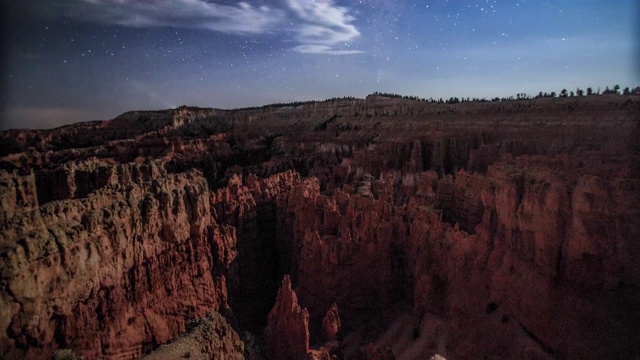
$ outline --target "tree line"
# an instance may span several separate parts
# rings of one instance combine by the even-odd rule
[[[537,95],[531,95],[524,93],[519,93],[514,96],[504,97],[495,97],[490,99],[484,98],[472,97],[460,98],[456,97],[434,99],[433,97],[427,98],[421,98],[417,96],[410,96],[376,91],[368,96],[377,96],[398,99],[403,99],[436,104],[453,104],[469,102],[494,102],[518,100],[530,100],[542,98],[570,97],[577,96],[619,95],[640,95],[640,85],[633,88],[626,87],[623,89],[617,84],[610,88],[608,85],[603,91],[598,87],[595,91],[590,86],[585,90],[578,88],[574,91],[569,91],[563,88],[558,94],[554,91],[550,92],[544,92],[540,91]],[[274,108],[289,106],[293,107],[318,103],[327,103],[339,101],[348,101],[361,100],[363,99],[351,96],[345,96],[343,97],[334,97],[322,100],[317,100],[297,101],[286,103],[275,103],[259,106],[246,107],[236,110],[254,110]],[[198,108],[184,105],[178,108]]]
[[[470,97],[464,98],[452,97],[448,99],[421,98],[417,96],[409,96],[392,93],[378,92],[371,93],[371,96],[379,96],[383,97],[404,99],[439,104],[452,104],[468,102],[495,102],[517,100],[530,100],[542,98],[570,97],[577,96],[617,95],[640,95],[640,86],[633,88],[625,87],[622,91],[620,86],[616,84],[610,89],[608,85],[602,92],[599,86],[595,92],[592,87],[588,87],[586,91],[580,88],[576,88],[575,92],[563,88],[558,94],[554,91],[550,92],[544,92],[540,91],[537,95],[531,95],[524,93],[519,93],[515,96],[503,97],[495,97],[491,99],[484,98]]]

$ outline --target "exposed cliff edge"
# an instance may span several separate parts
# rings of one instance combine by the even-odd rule
[[[69,349],[87,359],[138,359],[176,338],[175,343],[152,354],[209,356],[285,359],[418,359],[431,358],[564,359],[631,358],[640,353],[640,154],[638,147],[640,100],[637,96],[593,96],[500,103],[428,104],[408,100],[377,98],[234,110],[184,108],[154,112],[130,112],[110,121],[78,124],[53,130],[0,132],[0,357],[8,359],[49,359],[56,350]],[[218,312],[200,323],[200,342],[184,335],[190,321]]]

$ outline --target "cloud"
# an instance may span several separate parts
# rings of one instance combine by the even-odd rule
[[[168,26],[182,28],[193,28],[237,34],[260,34],[270,32],[290,32],[292,28],[295,39],[299,44],[293,48],[297,52],[311,54],[347,55],[361,53],[361,51],[349,49],[350,44],[361,35],[353,22],[355,18],[349,14],[349,8],[334,5],[333,0],[281,0],[280,5],[262,6],[255,6],[243,1],[232,5],[213,2],[209,0],[76,0],[81,5],[74,8],[73,17],[81,20],[109,24],[117,24],[130,27],[157,27]]]
[[[344,50],[339,48],[339,45],[347,45],[361,35],[356,26],[351,23],[356,19],[347,13],[349,10],[345,7],[335,6],[332,0],[287,0],[287,4],[292,11],[302,20],[297,29],[297,39],[302,45],[295,47],[295,50],[302,53],[311,53],[343,55],[362,53],[356,50]]]
[[[244,2],[239,2],[236,6],[219,4],[202,0],[81,0],[87,6],[80,9],[76,16],[86,20],[132,27],[151,27],[168,26],[188,28],[197,28],[230,33],[261,33],[271,30],[285,18],[284,11],[264,6],[257,7]]]
[[[301,53],[310,54],[316,54],[339,55],[348,55],[359,54],[363,52],[359,50],[353,50],[335,49],[330,46],[325,45],[313,44],[308,44],[306,45],[301,45],[294,47],[294,50]]]

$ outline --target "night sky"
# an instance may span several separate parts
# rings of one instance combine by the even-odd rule
[[[2,95],[2,129],[18,127],[46,128],[83,120],[110,119],[127,110],[172,108],[182,104],[225,109],[301,100],[316,100],[345,96],[363,97],[377,91],[424,97],[501,97],[524,93],[597,88],[618,84],[623,87],[640,85],[638,28],[640,18],[637,0],[484,0],[464,1],[368,0],[263,0],[242,2],[223,0],[0,0],[3,32]]]

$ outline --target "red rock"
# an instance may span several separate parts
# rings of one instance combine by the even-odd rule
[[[0,294],[1,309],[0,327],[10,330],[1,334],[2,354],[7,359],[29,359],[42,357],[59,347],[72,347],[87,358],[102,358],[141,357],[145,344],[165,343],[185,328],[186,321],[210,311],[222,310],[228,306],[223,266],[233,261],[234,229],[213,223],[210,213],[208,186],[198,171],[171,175],[161,172],[154,178],[147,176],[156,173],[153,166],[129,165],[113,168],[121,182],[108,184],[85,197],[49,202],[39,208],[19,207],[20,212],[4,212],[2,244],[3,254],[2,276],[9,291]],[[37,204],[36,193],[15,188],[16,181],[29,184],[24,189],[34,189],[34,177],[12,177],[5,173],[2,182],[9,185],[2,194],[2,203],[21,201],[25,204]]]
[[[189,329],[186,333],[182,334],[171,343],[162,346],[147,356],[143,357],[144,360],[162,360],[181,359],[185,358],[199,360],[211,359],[230,360],[244,360],[244,345],[238,334],[234,330],[220,314],[216,313],[211,313],[204,317],[194,320],[187,325]]]
[[[55,349],[71,347],[87,358],[136,359],[185,330],[186,322],[214,310],[235,313],[231,320],[243,326],[256,313],[264,321],[284,273],[292,276],[268,319],[272,350],[295,356],[325,358],[356,349],[382,336],[399,356],[427,358],[437,352],[452,358],[488,357],[509,358],[629,358],[640,352],[637,325],[640,279],[638,154],[637,150],[639,101],[633,97],[606,96],[447,105],[373,96],[363,100],[344,100],[228,111],[186,108],[155,112],[130,112],[112,121],[85,123],[51,130],[2,132],[0,145],[0,358],[48,358]],[[308,326],[319,333],[328,307],[339,301],[344,343],[311,350]],[[325,335],[333,335],[337,322],[326,320]],[[394,327],[395,319],[410,319],[408,327]],[[386,356],[390,353],[373,347],[370,356]],[[358,324],[368,328],[364,337]]]
[[[334,302],[331,307],[327,312],[323,319],[322,324],[325,334],[325,341],[328,342],[335,340],[340,329],[340,320],[337,306]]]
[[[305,359],[309,358],[309,333],[308,329],[309,317],[307,310],[299,306],[296,294],[291,287],[291,281],[289,276],[285,276],[282,281],[282,285],[278,293],[276,302],[268,317],[268,324],[265,330],[265,338],[267,350],[267,355],[269,359],[280,359],[284,360]]]

